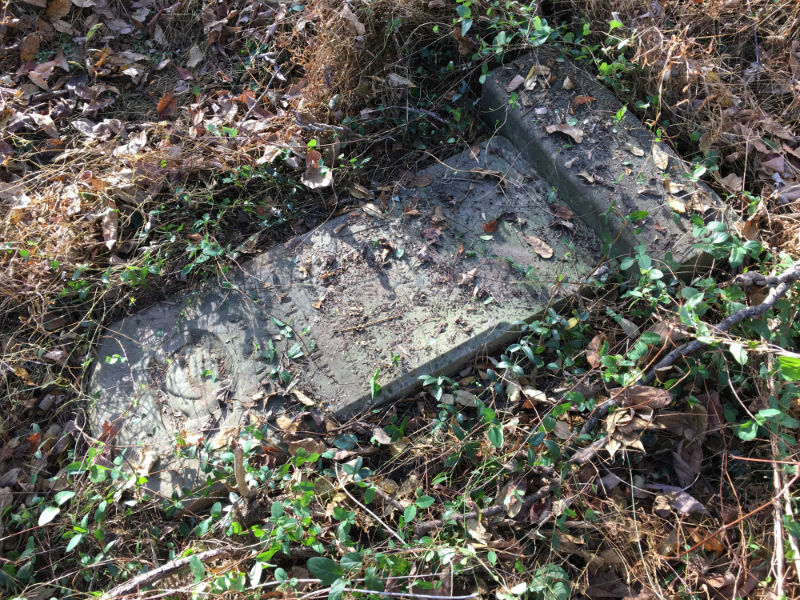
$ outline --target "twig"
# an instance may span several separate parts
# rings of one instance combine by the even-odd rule
[[[141,586],[149,586],[166,577],[189,566],[191,560],[194,556],[202,562],[226,555],[242,553],[245,549],[228,546],[202,552],[189,556],[172,560],[160,567],[136,576],[129,580],[112,588],[102,596],[102,600],[110,600],[137,593]]]
[[[714,332],[721,333],[726,331],[743,320],[758,318],[774,306],[779,299],[785,295],[794,283],[800,279],[800,262],[794,266],[778,276],[769,276],[745,274],[734,279],[733,283],[744,286],[753,285],[766,285],[772,287],[762,303],[739,310],[726,318],[715,326],[709,326]],[[635,384],[648,384],[654,380],[658,370],[670,366],[678,360],[687,356],[702,348],[705,344],[695,339],[674,349],[635,382]],[[595,428],[610,409],[618,404],[615,397],[598,406],[581,429],[581,434],[589,433]]]
[[[346,484],[342,479],[339,470],[339,465],[337,464],[335,468],[337,479],[342,489],[348,497],[381,525],[388,532],[394,537],[403,545],[407,542],[395,531],[385,523],[382,519],[354,497],[346,488]]]

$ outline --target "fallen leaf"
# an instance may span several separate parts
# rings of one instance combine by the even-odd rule
[[[103,236],[106,247],[110,250],[116,244],[118,237],[118,212],[115,208],[111,207],[106,212],[102,219],[102,224],[101,224]]]
[[[40,46],[40,37],[38,33],[29,33],[22,41],[20,45],[20,61],[24,63],[34,61],[39,50]]]
[[[669,498],[671,507],[679,513],[685,515],[697,512],[702,513],[706,512],[705,506],[679,487],[662,484],[647,484],[647,488],[663,492]]]
[[[541,258],[548,259],[553,256],[553,251],[551,247],[542,240],[536,236],[524,235],[523,238]]]
[[[357,36],[361,36],[365,35],[366,29],[364,25],[352,11],[349,5],[345,2],[342,10],[340,14],[348,23],[352,28]]]
[[[582,177],[586,182],[590,184],[594,184],[595,180],[594,177],[585,170],[583,170],[578,173],[578,176]]]
[[[387,445],[391,444],[392,440],[391,436],[387,434],[385,430],[381,427],[374,427],[372,431],[372,436],[379,444],[383,445]]]
[[[324,167],[321,163],[322,157],[319,151],[313,149],[308,151],[306,158],[306,169],[300,181],[309,189],[316,189],[329,186],[333,183],[333,178],[331,170]]]
[[[46,12],[48,18],[52,21],[56,21],[60,20],[68,14],[72,4],[72,0],[51,0],[48,5]]]
[[[566,220],[570,220],[575,216],[572,210],[562,205],[557,205],[552,207],[551,208],[551,213],[555,216],[561,219]]]
[[[742,234],[744,238],[750,241],[757,239],[759,236],[759,223],[760,219],[756,216],[751,218],[746,221],[742,227]]]
[[[477,273],[477,267],[466,272],[459,274],[457,282],[457,286],[468,286],[473,284]]]
[[[202,50],[194,43],[189,50],[189,55],[187,60],[186,65],[190,69],[196,66],[204,60],[204,54]]]
[[[562,88],[569,91],[573,89],[575,85],[571,78],[568,75],[564,80],[562,84]]]
[[[316,402],[308,396],[303,392],[293,388],[292,392],[299,402],[306,406],[311,407],[316,406]]]
[[[667,169],[669,164],[669,153],[664,150],[659,143],[654,143],[652,147],[652,154],[654,163],[656,167],[663,171]]]
[[[573,100],[573,106],[578,106],[590,103],[596,100],[594,97],[586,95],[576,96]]]
[[[686,205],[684,201],[680,199],[675,196],[669,195],[668,199],[668,203],[671,208],[676,212],[680,214],[686,214]]]
[[[506,87],[506,92],[512,92],[519,88],[524,82],[525,78],[521,75],[517,74],[509,82]]]
[[[482,224],[482,228],[485,233],[493,233],[497,231],[498,225],[498,219],[493,219],[492,221],[486,222]]]
[[[299,440],[287,442],[288,449],[290,456],[295,456],[298,450],[302,448],[304,450],[309,454],[322,454],[328,450],[328,447],[321,441],[315,438],[309,438],[311,437]]]
[[[471,519],[467,519],[465,523],[467,532],[473,539],[482,544],[486,544],[488,542],[486,529],[478,519],[473,518]]]
[[[177,110],[177,98],[173,91],[170,90],[160,99],[157,105],[157,113],[160,119],[165,119],[173,115]]]
[[[433,175],[426,173],[418,175],[411,179],[410,184],[409,182],[410,187],[420,188],[429,186],[433,181]]]
[[[552,134],[556,132],[559,132],[569,136],[577,143],[581,143],[583,140],[583,134],[582,130],[574,126],[563,124],[548,125],[545,129],[548,134]]]
[[[619,394],[620,402],[621,406],[637,408],[647,407],[653,409],[662,408],[670,404],[672,400],[671,395],[668,390],[642,385],[633,385],[622,390]]]
[[[606,340],[605,334],[601,333],[594,336],[586,348],[586,359],[592,368],[596,368],[601,364],[600,357],[600,351]]]
[[[643,149],[636,145],[631,143],[625,143],[625,149],[635,156],[639,157],[643,157],[645,153]]]
[[[726,176],[719,181],[724,187],[733,192],[739,192],[742,190],[742,186],[743,182],[742,177],[735,173],[731,173]]]
[[[410,80],[398,74],[393,72],[387,76],[387,82],[393,87],[406,87],[413,88],[417,86]]]
[[[373,199],[374,197],[374,193],[368,189],[361,185],[356,183],[348,190],[353,197],[360,200]]]

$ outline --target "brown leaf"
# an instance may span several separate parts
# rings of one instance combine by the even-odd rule
[[[759,220],[758,215],[747,220],[744,224],[742,228],[742,234],[744,238],[751,241],[758,238],[760,229],[759,226]]]
[[[306,158],[306,170],[301,178],[301,182],[310,189],[316,189],[329,186],[332,184],[333,179],[331,170],[323,168],[321,164],[322,157],[319,151],[313,149],[308,151]]]
[[[669,153],[662,148],[660,144],[656,143],[652,146],[652,153],[653,161],[657,168],[663,171],[666,170],[669,164]]]
[[[539,256],[545,259],[550,259],[553,255],[553,251],[551,247],[542,240],[536,236],[524,235],[523,237],[525,240]]]
[[[51,22],[60,20],[68,14],[72,4],[72,0],[50,0],[46,13]]]
[[[493,233],[497,230],[498,226],[498,219],[491,220],[493,221],[486,222],[482,224],[482,228],[485,233]]]
[[[429,186],[433,181],[433,175],[426,173],[418,175],[412,179],[409,185],[412,187],[420,188]]]
[[[668,390],[642,385],[635,385],[623,389],[619,394],[620,402],[621,406],[639,408],[646,407],[654,409],[658,408],[662,408],[670,404],[672,400],[671,395]]]
[[[173,115],[177,110],[177,98],[173,91],[170,90],[160,99],[157,105],[157,113],[160,119],[165,119]]]
[[[194,43],[189,50],[189,54],[188,59],[186,63],[186,67],[191,69],[195,67],[204,60],[204,54],[202,50]]]
[[[356,15],[352,11],[348,4],[344,3],[340,14],[344,20],[346,20],[351,27],[356,36],[361,36],[365,35],[366,30],[365,26],[361,23]]]
[[[566,220],[571,220],[574,215],[573,211],[566,207],[561,205],[556,205],[551,208],[551,213],[555,216],[561,219]]]
[[[106,247],[110,250],[116,244],[118,237],[118,226],[119,218],[118,211],[113,207],[111,207],[102,218],[102,232]]]
[[[583,140],[583,133],[581,129],[577,127],[563,124],[548,125],[545,129],[548,134],[552,134],[556,132],[559,132],[569,136],[577,143],[581,143]]]
[[[459,274],[457,282],[457,286],[468,286],[473,284],[477,273],[477,267],[466,272]]]
[[[40,44],[40,37],[38,33],[31,33],[24,38],[20,46],[20,61],[24,63],[34,61],[39,50]]]
[[[735,173],[731,173],[726,176],[719,181],[724,187],[733,192],[740,192],[742,189],[742,184],[743,182],[741,176]]]
[[[600,364],[600,350],[605,342],[606,340],[605,335],[602,333],[594,336],[586,348],[586,359],[592,368],[597,368]]]
[[[582,95],[580,96],[576,96],[573,100],[573,106],[575,107],[595,101],[594,97],[586,95]]]
[[[525,80],[525,77],[517,73],[509,82],[506,87],[506,92],[513,92],[523,84]]]

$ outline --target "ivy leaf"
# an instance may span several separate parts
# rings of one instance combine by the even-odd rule
[[[75,496],[76,492],[69,490],[64,490],[56,494],[54,499],[58,506],[62,505],[73,497]]]
[[[435,500],[432,496],[424,495],[418,498],[416,502],[417,506],[422,509],[427,508],[434,504]]]
[[[502,428],[498,425],[492,425],[488,431],[488,438],[492,445],[496,448],[502,448],[504,439]]]
[[[741,343],[732,343],[729,348],[730,351],[736,362],[741,365],[745,365],[747,363],[748,357],[747,353]]]
[[[413,504],[409,506],[404,510],[404,520],[406,524],[411,522],[416,517],[417,511],[417,507]]]
[[[38,525],[43,526],[49,523],[60,513],[60,509],[55,506],[46,506],[42,512],[38,520]]]
[[[778,356],[777,358],[781,372],[784,378],[789,381],[795,381],[800,380],[800,357],[792,356]]]
[[[323,557],[312,557],[307,563],[308,570],[317,578],[320,579],[322,584],[331,586],[335,582],[341,578],[343,574],[343,570],[339,563],[331,559]]]
[[[192,573],[195,583],[200,582],[205,576],[205,568],[201,560],[196,555],[192,555],[189,564],[191,573]]]

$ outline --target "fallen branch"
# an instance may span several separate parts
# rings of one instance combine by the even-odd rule
[[[742,274],[733,279],[733,283],[747,288],[752,285],[767,286],[771,288],[767,296],[762,303],[739,310],[726,318],[717,325],[709,327],[716,333],[721,333],[726,331],[743,320],[758,318],[774,306],[779,299],[785,295],[794,283],[800,279],[800,262],[780,275],[776,276],[764,276],[760,274]],[[657,371],[670,366],[678,360],[687,356],[702,348],[705,344],[695,339],[674,349],[636,381],[635,384],[650,384],[655,378]],[[618,403],[615,397],[598,406],[581,429],[581,435],[593,431],[612,407],[616,407]]]
[[[189,566],[191,560],[194,556],[202,562],[223,556],[242,553],[247,549],[227,546],[198,553],[193,555],[171,560],[160,567],[136,576],[125,582],[110,589],[102,596],[102,600],[111,600],[138,593],[140,587],[149,586]]]

